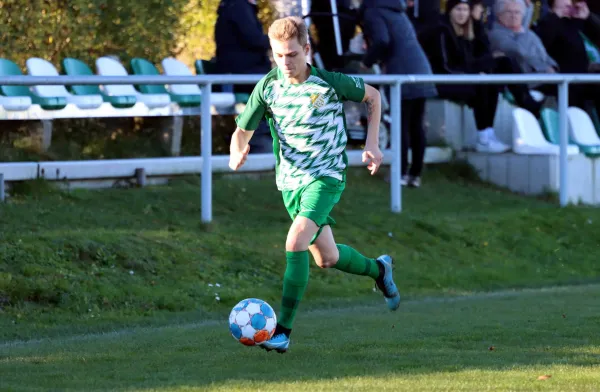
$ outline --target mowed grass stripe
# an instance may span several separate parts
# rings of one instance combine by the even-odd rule
[[[600,386],[600,338],[597,333],[600,322],[600,285],[589,285],[474,295],[455,299],[439,298],[405,302],[397,313],[386,312],[383,304],[301,312],[298,318],[289,354],[281,355],[239,345],[227,332],[225,317],[221,323],[141,329],[109,335],[89,335],[85,338],[63,339],[0,347],[0,390],[127,390],[150,391],[257,390],[313,391],[318,390],[563,390],[594,391]],[[540,375],[552,375],[548,380],[536,380]]]

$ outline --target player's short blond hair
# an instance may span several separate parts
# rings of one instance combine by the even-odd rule
[[[280,41],[287,41],[296,38],[303,48],[308,42],[308,32],[307,27],[301,18],[293,16],[290,16],[275,20],[269,28],[268,35],[270,39]]]

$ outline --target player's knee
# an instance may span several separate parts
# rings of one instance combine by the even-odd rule
[[[335,266],[339,259],[339,253],[336,248],[326,253],[321,253],[314,257],[316,265],[322,268],[331,268]]]
[[[307,250],[310,242],[301,237],[303,236],[292,235],[287,237],[288,238],[286,242],[286,251],[291,252],[296,252],[305,251]]]

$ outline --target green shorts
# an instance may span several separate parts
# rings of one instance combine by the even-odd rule
[[[306,185],[295,190],[282,192],[283,200],[286,208],[292,220],[298,216],[302,216],[314,221],[319,228],[319,230],[311,241],[311,245],[314,242],[325,226],[332,225],[336,223],[330,214],[334,206],[338,203],[345,188],[345,181],[341,181],[331,177],[321,177]]]

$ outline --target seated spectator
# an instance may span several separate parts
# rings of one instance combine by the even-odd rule
[[[523,17],[525,14],[525,4],[523,0],[497,0],[495,14],[498,19],[489,33],[490,48],[494,52],[501,52],[516,60],[523,72],[528,73],[553,73],[557,71],[558,65],[554,59],[549,56],[540,38],[532,31],[523,27]]]
[[[482,23],[484,22],[484,13],[486,9],[483,3],[483,0],[475,0],[471,1],[471,17],[474,21]]]
[[[224,74],[267,74],[272,68],[268,53],[270,49],[270,43],[267,35],[263,33],[262,25],[258,17],[258,8],[255,0],[221,0],[217,13],[217,19],[215,27],[216,59],[217,72]],[[269,128],[264,119],[255,132],[250,144],[250,153],[265,153],[272,152],[272,141]],[[253,85],[238,85],[233,88],[236,93],[251,93],[254,87]]]
[[[445,74],[520,73],[522,72],[515,61],[501,53],[492,53],[482,24],[472,20],[470,16],[470,5],[468,0],[448,0],[446,12],[438,26],[422,36],[423,47],[429,56],[434,73]],[[493,126],[498,100],[499,92],[508,87],[519,105],[539,116],[541,104],[533,99],[526,85],[520,84],[511,84],[506,86],[493,84],[471,85],[439,84],[437,88],[441,98],[462,102],[473,108],[478,132],[476,150],[482,152],[504,152],[510,148],[498,140],[494,131]]]
[[[561,73],[579,73],[600,72],[600,64],[590,62],[583,38],[582,33],[589,37],[596,36],[597,32],[590,20],[590,12],[586,3],[581,1],[574,4],[569,0],[548,0],[551,11],[539,20],[535,29],[550,56],[554,58],[558,64]],[[588,85],[572,84],[570,88],[570,104],[585,109],[585,102],[591,100],[596,102],[596,107],[600,109],[600,96],[597,92],[597,85]]]
[[[590,11],[585,2],[576,2],[574,6],[571,0],[549,0],[551,11],[538,21],[535,31],[540,38],[550,56],[556,60],[562,73],[586,73],[590,71],[590,64],[581,33],[589,37],[597,35],[595,29],[589,22]]]

